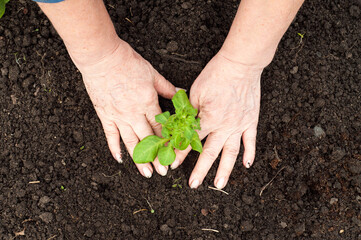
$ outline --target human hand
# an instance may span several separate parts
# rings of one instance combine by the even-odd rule
[[[133,155],[133,151],[137,143],[148,135],[153,135],[153,130],[156,135],[161,135],[161,125],[155,121],[155,115],[162,113],[158,103],[158,94],[166,98],[171,98],[176,92],[175,87],[156,71],[149,62],[144,59],[137,53],[126,43],[120,39],[116,49],[97,62],[89,64],[76,64],[81,72],[88,93],[104,129],[108,144],[111,152],[113,156],[118,162],[122,162],[120,143],[120,135],[131,157]],[[142,175],[149,178],[153,174],[153,169],[150,163],[145,164],[135,164]],[[157,172],[161,175],[166,175],[167,171],[167,167],[161,165],[157,159],[153,163]],[[72,56],[75,63],[76,59]]]
[[[263,68],[247,66],[229,59],[220,51],[207,65],[195,81],[191,89],[190,96],[190,100],[193,106],[199,110],[199,114],[202,129],[199,133],[201,139],[208,135],[203,151],[200,156],[190,177],[189,184],[191,188],[197,188],[202,182],[214,162],[222,149],[222,155],[214,182],[215,186],[220,189],[226,185],[237,158],[240,148],[241,137],[245,150],[243,156],[243,165],[248,168],[253,164],[255,156],[257,128],[260,105],[260,78]],[[183,162],[190,149],[185,150],[177,152],[177,156],[175,161],[171,166],[172,170]]]

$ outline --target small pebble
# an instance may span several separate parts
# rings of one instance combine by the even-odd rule
[[[170,52],[174,52],[178,50],[178,43],[175,41],[173,40],[169,42],[166,47],[166,50]]]
[[[321,138],[326,136],[326,134],[324,130],[319,126],[315,126],[313,130],[314,130],[314,134],[317,138]]]
[[[331,198],[330,203],[332,205],[338,202],[338,199],[336,198]]]
[[[88,229],[84,234],[84,236],[88,237],[92,237],[94,233],[92,229]]]
[[[287,223],[283,222],[280,223],[280,224],[282,228],[286,228],[287,227]]]
[[[290,72],[292,74],[296,74],[298,71],[298,66],[295,66],[295,68],[294,66]]]
[[[44,197],[41,197],[38,204],[39,206],[43,206],[48,203],[49,203],[51,199],[47,196],[42,196]]]
[[[39,216],[41,220],[48,224],[49,223],[53,220],[53,214],[49,212],[45,212],[39,215]]]
[[[192,6],[189,2],[185,2],[181,4],[181,7],[184,9],[188,9],[192,7]]]
[[[167,224],[163,224],[162,226],[161,224],[160,230],[163,232],[168,233],[170,230],[169,226]]]

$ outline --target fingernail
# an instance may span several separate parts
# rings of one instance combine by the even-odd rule
[[[116,153],[115,157],[118,162],[119,163],[123,163],[122,158],[121,160],[121,155],[118,153]]]
[[[177,160],[175,160],[170,167],[171,167],[172,170],[176,169],[179,165],[179,161]]]
[[[149,168],[145,167],[144,169],[143,167],[143,173],[146,178],[150,178],[152,175],[151,170],[150,172]]]
[[[197,188],[199,185],[199,180],[198,179],[194,179],[191,184],[190,187],[193,189]]]
[[[221,177],[223,178],[220,178],[216,183],[216,188],[218,189],[222,189],[224,187],[225,183],[225,178]]]
[[[158,171],[161,176],[166,176],[167,172],[167,168],[164,166],[159,166]]]
[[[177,93],[179,90],[184,90],[186,93],[187,91],[188,90],[181,88],[175,87]]]
[[[246,165],[246,168],[250,168],[252,163],[250,162],[252,161],[248,161]]]

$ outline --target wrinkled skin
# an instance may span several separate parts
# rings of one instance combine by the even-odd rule
[[[162,113],[158,103],[158,94],[169,99],[176,93],[175,87],[162,76],[145,60],[128,45],[124,42],[120,42],[117,48],[105,58],[93,64],[82,67],[78,66],[82,74],[85,85],[92,102],[103,126],[110,150],[114,158],[121,163],[120,136],[132,157],[135,146],[138,142],[147,136],[155,134],[161,135],[161,125],[155,122],[155,115]],[[141,174],[146,177],[152,177],[153,169],[150,163],[145,164],[136,164]],[[162,175],[166,174],[167,168],[161,165],[157,159],[153,163],[157,172]]]
[[[221,158],[214,183],[217,188],[222,188],[226,185],[240,150],[241,138],[245,149],[243,156],[243,163],[245,167],[249,168],[253,163],[255,156],[257,128],[260,105],[260,77],[263,69],[244,65],[240,63],[234,62],[219,52],[207,65],[195,81],[191,89],[190,96],[190,100],[193,106],[199,109],[199,115],[202,129],[199,133],[201,138],[207,137],[202,154],[201,154],[191,175],[189,181],[191,188],[197,188],[202,182],[215,160],[222,150]],[[183,151],[177,151],[177,158],[171,167],[174,169],[183,162],[190,149],[189,148]]]

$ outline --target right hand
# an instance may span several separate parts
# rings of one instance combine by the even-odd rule
[[[160,114],[161,110],[158,101],[158,94],[168,99],[172,98],[176,91],[175,87],[154,69],[149,62],[144,59],[137,53],[126,43],[119,39],[119,43],[114,51],[94,63],[83,66],[77,65],[82,74],[85,86],[103,127],[111,153],[118,162],[122,162],[120,143],[120,136],[132,157],[134,149],[138,142],[149,135],[161,135],[161,125],[155,121],[155,115]],[[142,175],[149,178],[153,174],[153,169],[150,163],[136,165]],[[168,169],[160,164],[157,158],[152,164],[160,175],[166,175]]]

